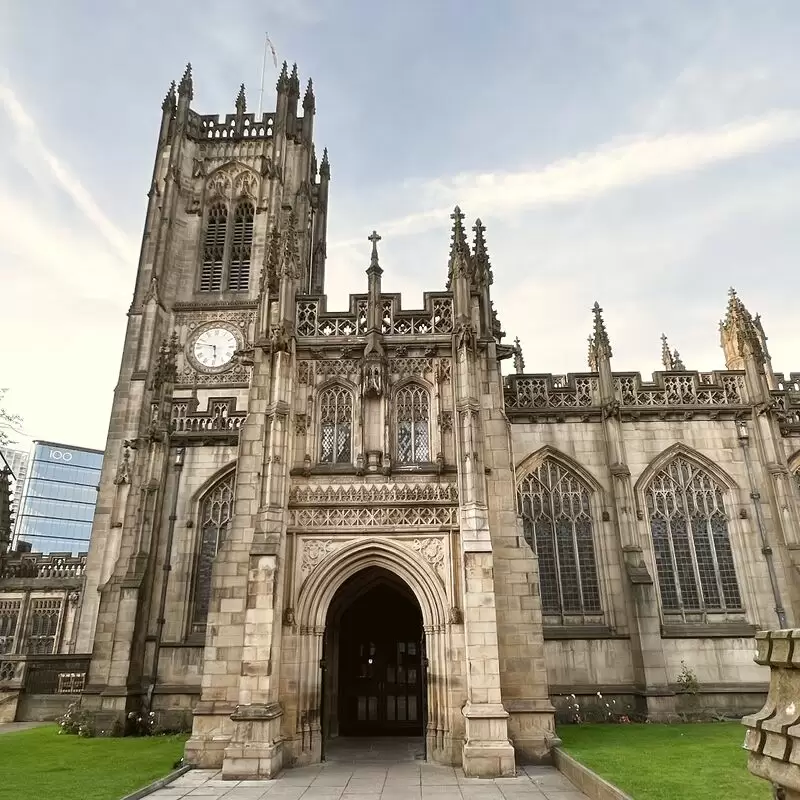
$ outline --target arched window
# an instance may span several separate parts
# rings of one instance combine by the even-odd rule
[[[230,262],[227,283],[228,289],[234,291],[246,291],[249,285],[251,254],[253,236],[254,214],[254,208],[252,203],[248,201],[242,201],[237,204],[234,213]]]
[[[203,264],[201,272],[200,291],[220,291],[222,287],[222,279],[228,214],[226,206],[222,203],[213,203],[208,212],[204,242]]]
[[[243,198],[234,206],[232,216],[226,201],[217,200],[210,206],[207,215],[203,244],[203,261],[201,270],[199,290],[203,292],[219,292],[224,288],[230,291],[243,292],[249,289],[255,211],[254,204],[248,199]]]
[[[352,463],[352,395],[347,389],[341,386],[332,386],[322,392],[320,399],[320,461],[324,463]]]
[[[395,396],[396,427],[397,437],[397,460],[401,463],[422,463],[430,461],[429,406],[428,392],[422,387],[412,383],[400,389]]]
[[[233,513],[233,501],[235,473],[231,472],[211,487],[201,500],[199,520],[200,543],[194,584],[191,633],[203,633],[205,630],[211,595],[211,576],[214,560],[228,532]]]
[[[648,486],[646,496],[662,606],[664,612],[742,611],[742,603],[737,581],[729,535],[722,488],[709,473],[686,458],[676,457],[657,473]]]
[[[593,528],[590,503],[590,490],[583,481],[556,460],[549,458],[520,481],[518,492],[526,539],[538,555],[542,609],[544,615],[598,615],[602,613],[599,584],[593,539]]]

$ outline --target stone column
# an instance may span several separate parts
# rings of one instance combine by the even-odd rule
[[[748,768],[751,773],[773,783],[776,797],[785,800],[800,800],[800,629],[759,632],[756,637],[757,646],[756,663],[769,667],[771,672],[769,690],[766,702],[761,711],[744,717],[742,721],[747,728],[744,747],[749,751]]]

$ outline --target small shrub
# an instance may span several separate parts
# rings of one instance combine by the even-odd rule
[[[156,717],[153,711],[140,713],[133,711],[128,714],[129,730],[130,735],[139,736],[149,736],[154,735],[156,728]]]
[[[75,702],[70,704],[64,714],[58,718],[57,722],[59,729],[59,734],[76,735],[85,738],[92,738],[95,734],[95,730],[93,720],[90,714],[84,710],[82,710],[79,702]]]
[[[682,668],[677,678],[677,683],[682,693],[693,695],[697,694],[700,688],[698,679],[694,671],[683,661],[681,663]]]
[[[601,722],[615,724],[628,724],[638,718],[629,704],[623,709],[619,707],[616,699],[612,698],[608,700],[598,691],[594,700],[582,704],[574,693],[563,698],[556,706],[557,715],[562,719],[576,724],[587,722]]]

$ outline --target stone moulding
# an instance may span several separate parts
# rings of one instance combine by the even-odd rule
[[[289,509],[289,527],[303,530],[314,529],[372,529],[406,527],[452,528],[458,526],[458,508],[453,505],[444,506],[434,505],[411,506],[386,506],[324,507],[295,507]]]
[[[315,536],[303,536],[300,540],[300,546],[299,569],[302,581],[306,579],[330,554],[338,551],[346,545],[351,545],[358,540],[354,537],[323,538]],[[393,537],[394,541],[413,552],[431,567],[441,580],[445,581],[445,571],[448,554],[447,542],[443,536],[421,536],[412,538],[406,537]]]
[[[749,752],[748,768],[751,773],[772,782],[781,792],[775,794],[788,800],[800,800],[800,628],[786,630],[762,631],[756,635],[757,652],[755,663],[770,667],[770,685],[765,705],[759,712],[743,717],[742,722],[747,728],[744,745]]]
[[[600,776],[565,752],[562,748],[557,747],[553,749],[554,762],[559,771],[581,791],[592,800],[633,800],[630,796]]]
[[[458,489],[455,483],[420,484],[411,484],[391,483],[393,484],[306,486],[294,486],[290,491],[289,503],[290,507],[330,505],[367,505],[417,503],[458,504]]]
[[[453,330],[452,296],[448,293],[424,293],[423,310],[401,310],[399,295],[385,294],[381,296],[381,331],[384,336],[401,335],[450,335]],[[296,303],[296,329],[299,337],[326,338],[365,336],[367,329],[367,298],[363,295],[350,295],[349,312],[327,312],[325,304],[326,297],[308,296],[298,297]]]
[[[748,399],[743,370],[709,372],[681,371],[653,373],[651,382],[644,381],[640,373],[615,373],[613,377],[615,389],[612,413],[621,417],[623,421],[658,418],[701,419],[732,419],[751,412],[752,405]],[[571,373],[564,375],[542,374],[511,374],[504,379],[505,409],[512,422],[539,421],[562,421],[567,417],[578,417],[585,421],[597,420],[610,411],[600,406],[598,373]],[[800,434],[800,373],[791,373],[789,380],[776,373],[776,388],[771,393],[771,401],[763,411],[777,415],[783,436]]]

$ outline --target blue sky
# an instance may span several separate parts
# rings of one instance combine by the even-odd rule
[[[470,220],[483,218],[495,275],[494,300],[509,337],[520,336],[529,372],[584,372],[592,302],[603,305],[617,370],[658,370],[662,330],[690,369],[724,368],[717,325],[725,310],[727,288],[734,284],[750,310],[763,317],[776,370],[799,370],[797,300],[800,295],[798,202],[800,177],[800,5],[794,0],[593,0],[496,2],[316,0],[221,2],[43,0],[37,4],[0,0],[0,376],[8,408],[23,415],[28,436],[103,447],[132,288],[163,94],[191,60],[195,77],[195,109],[201,113],[231,113],[239,83],[246,82],[250,109],[257,105],[264,31],[268,31],[281,59],[298,62],[302,81],[313,76],[317,98],[316,142],[330,150],[332,173],[328,260],[329,307],[344,307],[347,292],[364,291],[370,230],[379,229],[385,290],[404,292],[405,307],[417,307],[423,290],[441,289],[446,277],[451,207],[458,202]],[[273,106],[276,73],[268,63],[264,107]]]

